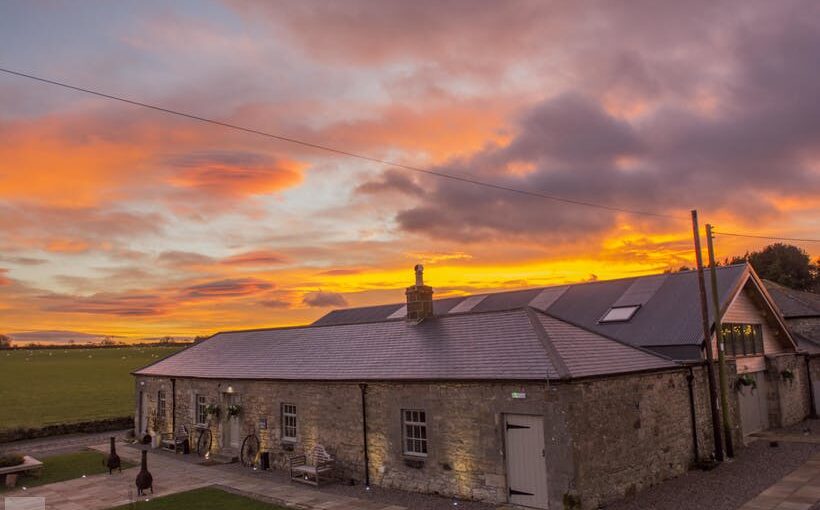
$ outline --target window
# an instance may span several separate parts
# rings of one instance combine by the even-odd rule
[[[612,307],[608,311],[599,321],[600,323],[615,322],[621,322],[630,320],[641,306],[639,305],[633,305],[629,306]]]
[[[724,342],[725,355],[730,356],[746,356],[759,355],[764,353],[763,345],[762,326],[758,324],[728,323],[724,323],[721,328]]]
[[[196,397],[196,421],[198,425],[204,425],[207,423],[206,400],[205,396],[197,394]]]
[[[403,434],[404,454],[418,456],[426,456],[428,451],[427,446],[426,419],[425,411],[421,410],[403,410]]]
[[[297,426],[297,416],[296,405],[292,404],[284,403],[281,405],[282,423],[282,440],[285,441],[296,442]]]
[[[157,416],[159,420],[163,420],[165,418],[166,408],[166,400],[165,391],[159,390],[157,396]]]

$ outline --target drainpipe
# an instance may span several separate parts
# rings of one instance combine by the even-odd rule
[[[367,384],[361,383],[359,385],[361,392],[362,422],[363,443],[364,461],[365,483],[365,487],[369,489],[370,485],[369,470],[368,443],[367,428],[367,413],[366,400]]]
[[[807,374],[807,382],[809,390],[810,404],[810,418],[814,419],[818,418],[816,406],[815,402],[815,398],[811,374],[811,355],[806,353],[805,358]]]
[[[176,380],[173,378],[171,378],[172,392],[172,432],[174,439],[176,436],[177,431],[176,426],[176,395],[175,386]]]
[[[688,384],[688,388],[690,409],[690,414],[692,425],[692,432],[694,459],[696,463],[700,461],[699,449],[697,433],[697,426],[694,391],[693,387],[694,375],[693,369],[690,365],[688,369],[688,374],[686,378]]]

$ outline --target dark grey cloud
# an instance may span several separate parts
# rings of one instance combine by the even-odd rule
[[[259,301],[258,303],[263,306],[270,308],[277,309],[286,309],[290,307],[291,303],[285,300],[273,298]]]
[[[137,293],[132,294],[124,293],[100,293],[89,296],[79,296],[55,293],[42,295],[37,298],[42,302],[41,310],[52,312],[124,316],[153,316],[162,315],[167,312],[167,302],[160,295]]]
[[[423,188],[416,183],[406,172],[391,169],[384,172],[377,180],[365,182],[356,188],[357,193],[370,194],[377,194],[391,191],[402,194],[411,195],[422,195],[424,192]]]
[[[514,135],[508,144],[489,147],[441,166],[437,170],[581,201],[685,216],[690,207],[709,213],[723,212],[744,223],[776,219],[780,213],[775,205],[780,197],[815,198],[820,191],[820,8],[817,4],[797,2],[802,8],[780,8],[774,16],[765,8],[766,17],[750,15],[751,23],[726,26],[721,47],[720,74],[708,70],[716,66],[706,56],[694,51],[685,70],[688,91],[704,88],[704,96],[691,95],[688,99],[662,97],[666,85],[683,72],[649,58],[658,50],[648,47],[644,53],[625,57],[624,53],[604,48],[597,54],[616,57],[607,77],[599,70],[600,87],[554,95],[522,111],[513,128]],[[471,241],[539,235],[547,243],[599,234],[614,225],[615,214],[430,178],[426,193],[415,206],[400,211],[395,218],[402,229],[438,238]],[[618,92],[635,85],[642,93],[617,100],[642,102],[647,111],[636,115],[620,115],[607,92]],[[682,39],[664,50],[673,55],[684,53],[690,42]],[[379,190],[385,179],[373,183],[372,190]]]
[[[230,298],[246,296],[256,294],[273,288],[272,284],[256,278],[235,278],[231,279],[226,279],[194,285],[184,288],[181,292],[183,296],[188,299],[199,299]]]
[[[305,294],[303,297],[303,303],[308,306],[313,307],[343,307],[348,305],[347,301],[341,294],[330,292],[317,291]]]

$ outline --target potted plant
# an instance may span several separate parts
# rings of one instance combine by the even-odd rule
[[[794,372],[790,369],[786,368],[786,369],[782,370],[780,374],[782,379],[787,382],[790,383],[794,382],[795,376]]]
[[[742,374],[737,377],[735,386],[738,391],[742,391],[743,387],[751,387],[752,390],[755,390],[757,387],[756,379],[749,374]]]
[[[242,406],[238,404],[232,404],[227,407],[227,411],[228,417],[238,417],[242,410]]]
[[[205,407],[205,411],[208,416],[214,418],[218,419],[219,418],[221,414],[221,410],[219,406],[215,404],[209,404]]]

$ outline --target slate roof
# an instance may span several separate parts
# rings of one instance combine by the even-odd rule
[[[670,360],[582,329],[530,308],[444,315],[413,324],[398,320],[218,333],[211,338],[133,373],[137,375],[232,379],[361,381],[367,380],[554,380],[678,367]]]
[[[769,293],[785,318],[814,317],[820,317],[820,294],[801,291],[789,288],[772,281],[764,280],[765,285]]]
[[[503,292],[489,294],[469,311],[476,312],[522,308],[529,306],[536,307],[551,316],[579,327],[628,344],[651,349],[677,359],[699,359],[703,334],[697,274],[694,270],[674,273]],[[394,304],[332,311],[316,321],[313,325],[327,325],[357,322],[375,322],[385,320],[400,309],[404,304]],[[749,269],[745,263],[717,268],[717,277],[721,306],[726,306],[747,276]],[[640,303],[640,308],[628,322],[599,323],[610,307]],[[471,296],[434,300],[434,312],[441,316]],[[707,292],[711,320],[711,292]],[[709,284],[709,275],[707,270],[707,289]]]

